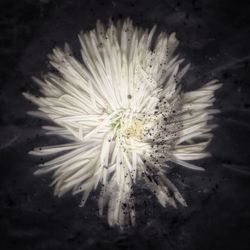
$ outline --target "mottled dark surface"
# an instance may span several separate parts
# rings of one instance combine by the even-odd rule
[[[0,163],[0,250],[19,249],[31,250],[52,249],[172,249],[177,250],[250,249],[250,156],[249,152],[250,124],[250,50],[249,1],[206,0],[178,1],[173,0],[129,1],[89,1],[29,0],[15,1],[8,0],[0,2],[0,59]],[[208,170],[204,174],[178,168],[172,174],[172,178],[187,200],[189,207],[177,210],[170,208],[162,209],[147,190],[138,190],[137,209],[137,226],[129,231],[122,233],[108,227],[105,218],[98,218],[96,194],[92,195],[84,208],[77,207],[81,197],[66,196],[60,199],[53,197],[52,189],[48,186],[51,176],[34,177],[33,173],[39,160],[28,156],[27,152],[35,146],[56,143],[59,139],[42,137],[40,127],[45,122],[26,116],[25,112],[34,107],[20,95],[24,91],[36,91],[36,86],[30,79],[31,75],[39,75],[47,69],[47,55],[55,45],[62,46],[67,40],[77,55],[79,48],[77,33],[81,30],[87,30],[93,28],[97,18],[106,22],[109,16],[116,18],[129,16],[139,25],[146,27],[155,23],[162,29],[170,32],[175,30],[181,42],[180,53],[193,64],[184,81],[186,87],[193,88],[215,77],[224,82],[224,86],[217,94],[217,105],[223,112],[216,118],[219,125],[210,148],[213,158],[198,162]]]

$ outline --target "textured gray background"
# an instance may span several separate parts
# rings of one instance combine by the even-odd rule
[[[174,0],[128,1],[98,1],[34,0],[12,1],[0,1],[0,74],[0,205],[0,248],[4,250],[13,249],[37,250],[44,249],[165,249],[176,250],[250,249],[250,199],[250,165],[249,143],[250,129],[250,79],[249,66],[250,52],[249,43],[250,21],[248,1],[207,0],[179,1]],[[108,227],[105,218],[99,218],[97,208],[95,192],[90,198],[84,208],[77,207],[81,197],[66,196],[60,199],[53,197],[52,189],[48,187],[50,176],[34,177],[33,173],[39,160],[28,156],[27,152],[35,146],[52,144],[58,142],[58,138],[43,137],[39,127],[45,122],[29,117],[24,113],[34,107],[20,95],[24,91],[36,91],[36,86],[30,79],[31,75],[39,75],[47,70],[47,55],[55,45],[61,46],[67,41],[72,47],[76,55],[80,55],[77,34],[80,30],[92,29],[98,18],[106,22],[111,15],[114,19],[130,16],[136,24],[145,27],[152,26],[155,22],[159,28],[168,32],[176,31],[180,43],[180,53],[193,65],[183,82],[186,88],[194,88],[211,79],[217,78],[225,84],[218,92],[216,105],[223,110],[216,120],[220,126],[215,132],[215,136],[210,148],[213,158],[198,162],[208,170],[202,174],[179,168],[172,172],[171,177],[182,192],[190,207],[177,210],[170,208],[162,209],[147,190],[138,189],[137,210],[137,227],[121,234],[116,230]]]

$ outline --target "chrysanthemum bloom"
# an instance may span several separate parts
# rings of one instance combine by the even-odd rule
[[[115,24],[111,22],[107,28],[98,21],[95,29],[88,32],[78,34],[81,45],[82,62],[76,61],[67,43],[64,50],[55,48],[49,57],[51,65],[56,69],[57,73],[49,73],[41,80],[35,79],[41,89],[42,96],[38,97],[25,93],[26,97],[38,106],[38,111],[30,112],[34,115],[54,121],[55,126],[44,126],[47,134],[60,136],[69,140],[66,144],[37,148],[32,151],[32,155],[46,156],[56,154],[55,158],[41,165],[35,174],[53,173],[54,194],[60,197],[70,191],[74,194],[83,193],[81,205],[84,205],[91,191],[100,186],[99,209],[101,216],[106,205],[108,222],[112,226],[117,225],[121,227],[135,223],[135,210],[133,188],[138,180],[142,180],[155,195],[162,206],[170,205],[176,207],[177,202],[186,207],[186,202],[172,182],[167,178],[166,172],[171,162],[193,170],[202,170],[204,169],[188,162],[209,156],[209,153],[204,151],[212,137],[211,131],[214,127],[209,122],[217,110],[211,108],[215,99],[214,91],[220,87],[216,80],[209,82],[197,90],[183,93],[179,82],[190,66],[181,67],[183,61],[175,52],[178,42],[174,33],[169,36],[163,32],[155,37],[155,26],[150,31],[133,26],[132,22],[129,18],[123,22],[119,21]]]

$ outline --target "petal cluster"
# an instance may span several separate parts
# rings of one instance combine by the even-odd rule
[[[142,180],[145,184],[155,195],[162,206],[170,205],[176,207],[177,202],[186,207],[186,202],[175,186],[167,177],[165,173],[172,163],[194,170],[204,170],[188,161],[200,159],[210,155],[205,150],[212,137],[211,131],[215,127],[210,121],[218,111],[212,108],[214,101],[214,91],[221,86],[216,80],[212,81],[193,91],[183,93],[180,82],[190,65],[182,66],[183,61],[175,51],[178,45],[178,41],[174,34],[168,35],[164,32],[155,34],[156,26],[149,30],[135,27],[129,18],[124,21],[112,22],[106,27],[98,20],[94,30],[78,34],[81,47],[82,62],[77,61],[67,43],[64,49],[55,48],[49,57],[50,63],[56,71],[47,73],[41,79],[33,78],[40,88],[41,96],[37,97],[28,93],[24,93],[25,97],[38,106],[38,110],[28,113],[54,122],[54,126],[43,126],[48,135],[55,135],[65,138],[67,142],[61,145],[50,146],[34,149],[30,154],[42,156],[53,156],[53,158],[40,165],[35,174],[53,173],[54,194],[60,197],[68,192],[75,194],[82,193],[81,205],[84,205],[91,191],[98,188],[100,192],[98,203],[100,214],[106,213],[103,209],[107,208],[107,216],[109,225],[123,227],[135,223],[135,199],[133,190],[137,181]]]

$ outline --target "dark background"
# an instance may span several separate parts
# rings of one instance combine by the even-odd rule
[[[0,250],[19,249],[35,250],[46,249],[156,249],[177,250],[250,249],[250,156],[249,152],[250,120],[250,50],[249,1],[207,0],[178,1],[174,0],[138,1],[117,1],[29,0],[15,1],[0,1],[0,168]],[[33,173],[39,160],[28,156],[27,152],[36,146],[57,143],[59,138],[48,138],[43,136],[40,127],[45,122],[27,116],[25,112],[35,107],[21,96],[22,91],[36,91],[37,87],[30,79],[31,74],[38,76],[48,69],[47,55],[55,45],[61,46],[67,41],[79,56],[79,46],[76,34],[81,30],[92,29],[97,19],[107,22],[108,17],[119,18],[130,16],[138,26],[149,27],[156,23],[160,29],[170,32],[175,31],[181,43],[179,51],[193,65],[182,83],[188,88],[200,86],[207,81],[216,78],[225,84],[217,93],[217,105],[222,111],[216,120],[220,128],[216,129],[214,139],[210,146],[213,157],[197,163],[208,170],[202,174],[178,168],[171,174],[171,178],[183,194],[190,207],[176,210],[171,208],[161,208],[151,194],[143,189],[138,189],[137,210],[137,227],[122,233],[108,227],[105,218],[99,218],[96,201],[97,193],[92,195],[84,208],[79,208],[80,197],[74,197],[67,195],[60,199],[53,197],[52,189],[48,186],[51,176],[35,177]]]

